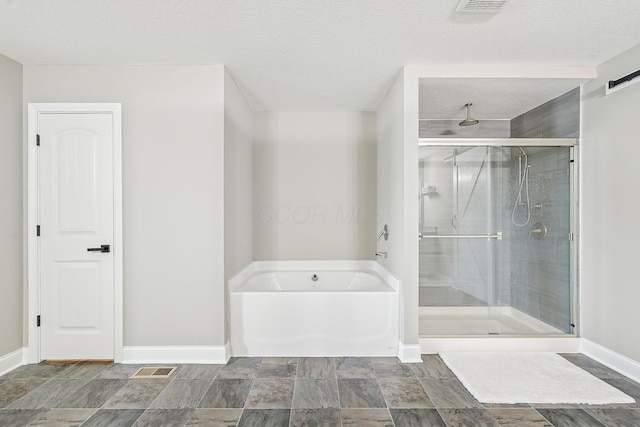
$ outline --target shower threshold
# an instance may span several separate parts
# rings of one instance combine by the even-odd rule
[[[566,333],[512,307],[488,307],[420,307],[419,330],[421,336],[528,336],[532,335],[543,336],[558,335],[566,337]]]
[[[419,344],[421,354],[432,354],[455,351],[504,351],[508,352],[539,351],[562,353],[573,353],[581,351],[580,338],[573,334],[567,334],[518,310],[511,307],[492,308],[482,307],[420,307]],[[498,309],[501,317],[492,319],[488,317],[489,309],[493,315]],[[500,334],[489,334],[500,330]]]

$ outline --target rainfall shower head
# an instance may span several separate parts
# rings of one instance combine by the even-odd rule
[[[470,117],[470,106],[474,104],[470,103],[466,103],[465,106],[467,110],[467,118],[459,123],[459,126],[469,126],[476,125],[480,122],[479,121]]]

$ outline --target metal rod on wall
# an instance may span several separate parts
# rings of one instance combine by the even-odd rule
[[[638,77],[640,77],[640,70],[637,71],[616,80],[610,80],[608,83],[608,88],[611,89],[619,85],[630,81]]]

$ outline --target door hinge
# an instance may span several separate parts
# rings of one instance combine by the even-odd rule
[[[41,326],[41,316],[39,315],[37,315],[36,326],[39,327]]]
[[[39,146],[40,146],[40,136],[38,133],[36,136],[36,145]]]
[[[570,233],[569,234],[569,241],[574,241],[575,239],[574,233],[572,232]]]
[[[41,227],[42,226],[38,225],[37,226],[36,234],[38,238],[39,237],[41,233]]]

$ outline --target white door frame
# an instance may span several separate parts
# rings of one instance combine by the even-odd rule
[[[114,362],[122,362],[123,356],[123,250],[122,227],[122,149],[121,104],[117,103],[28,103],[27,144],[27,227],[26,232],[27,254],[27,320],[28,330],[27,363],[40,363],[40,335],[36,317],[40,314],[40,282],[39,247],[36,232],[39,218],[38,193],[38,167],[37,134],[39,113],[102,113],[111,114],[113,118],[113,132],[114,232],[113,248],[114,272]]]

